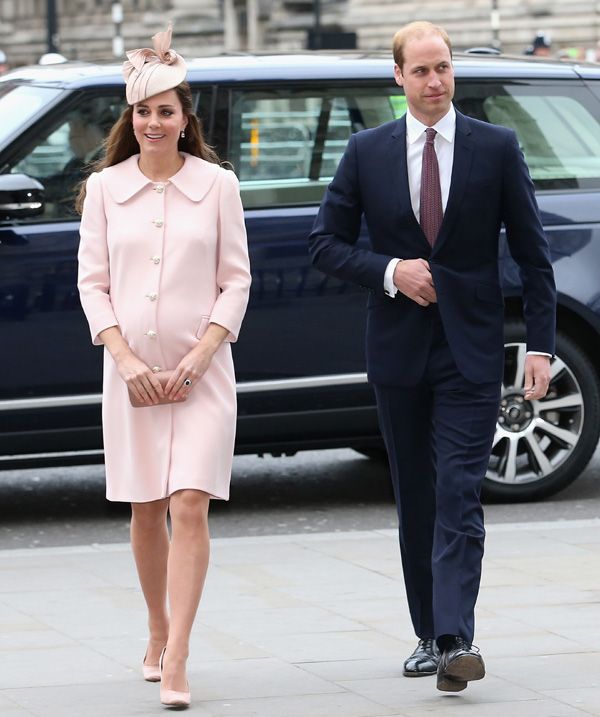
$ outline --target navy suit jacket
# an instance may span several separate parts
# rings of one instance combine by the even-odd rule
[[[519,267],[523,288],[523,302],[529,350],[554,354],[556,293],[547,240],[544,233],[532,183],[514,131],[472,119],[457,112],[454,156],[450,190],[441,230],[432,250],[412,210],[407,173],[405,117],[353,135],[323,200],[308,243],[313,264],[324,272],[369,288],[366,346],[369,381],[383,385],[412,385],[420,379],[426,362],[432,323],[431,308],[422,307],[399,292],[393,299],[383,291],[384,271],[392,258],[410,259],[423,258],[429,262],[445,333],[459,371],[470,382],[483,383],[502,380],[504,355],[503,344],[504,311],[498,261],[500,228],[504,223],[510,250]],[[363,214],[369,231],[370,246],[367,250],[356,246]]]

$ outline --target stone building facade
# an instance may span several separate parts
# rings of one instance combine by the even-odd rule
[[[592,51],[600,39],[600,0],[318,0],[321,26],[356,32],[358,49],[389,48],[391,36],[398,26],[415,19],[428,19],[446,27],[457,48],[492,44],[494,37],[490,13],[496,4],[501,22],[497,34],[504,51],[521,53],[539,29],[551,35],[554,49],[577,46]],[[308,31],[315,25],[315,0],[122,0],[123,19],[121,31],[126,48],[147,46],[149,37],[171,19],[174,23],[174,46],[185,56],[196,56],[230,50],[295,50],[306,48]],[[0,46],[13,66],[36,61],[46,51],[47,5],[55,2],[58,22],[58,48],[68,59],[95,60],[112,58],[115,27],[112,18],[113,0],[0,0]]]

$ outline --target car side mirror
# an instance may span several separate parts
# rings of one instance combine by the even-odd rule
[[[44,212],[44,187],[39,181],[23,174],[1,174],[0,179],[0,222],[20,218],[37,216]]]

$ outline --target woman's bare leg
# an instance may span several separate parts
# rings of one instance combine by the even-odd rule
[[[210,499],[208,494],[197,490],[185,489],[171,494],[169,509],[171,520],[172,539],[168,562],[168,578],[167,583],[170,611],[170,623],[169,636],[163,666],[162,688],[183,692],[187,691],[186,661],[189,653],[189,638],[204,585],[209,559],[208,511]]]
[[[160,654],[167,641],[169,633],[169,619],[167,609],[167,570],[169,551],[169,538],[166,519],[169,501],[163,499],[145,503],[132,503],[131,542],[139,578],[148,611],[149,640],[146,657],[146,665],[158,665]]]

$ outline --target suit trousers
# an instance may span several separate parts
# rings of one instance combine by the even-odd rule
[[[415,385],[374,386],[381,429],[387,450],[398,514],[400,547],[408,604],[415,632],[419,638],[438,638],[443,635],[458,635],[471,642],[474,634],[474,610],[479,589],[485,534],[480,492],[487,467],[497,420],[501,386],[499,382],[477,384],[467,381],[458,370],[447,342],[437,306],[432,305],[426,309],[431,320],[431,338],[427,361],[420,381]]]

